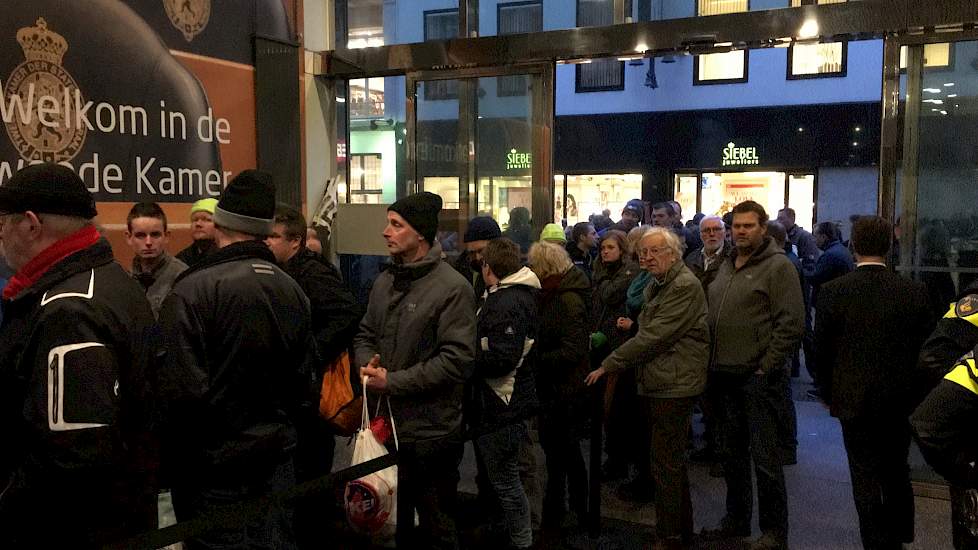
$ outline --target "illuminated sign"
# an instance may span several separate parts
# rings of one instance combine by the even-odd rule
[[[722,166],[738,166],[759,165],[760,163],[756,147],[738,147],[731,141],[723,151]]]
[[[532,167],[532,153],[523,153],[519,152],[515,149],[511,149],[507,155],[506,170],[529,169]]]

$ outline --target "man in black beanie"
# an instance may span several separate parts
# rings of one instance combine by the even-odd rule
[[[422,192],[397,201],[387,209],[388,222],[383,234],[394,263],[374,281],[367,310],[354,343],[356,361],[371,391],[389,396],[393,419],[400,440],[397,514],[398,548],[458,549],[455,522],[457,487],[463,447],[461,435],[463,386],[472,373],[476,335],[475,303],[472,289],[462,276],[441,260],[442,248],[435,240],[438,213],[442,205],[441,197],[428,192]],[[415,508],[420,518],[420,529],[413,529]]]
[[[269,174],[248,169],[235,177],[224,191],[214,211],[215,237],[218,249],[176,279],[172,293],[164,302],[160,316],[167,352],[160,376],[166,415],[166,434],[163,466],[170,475],[175,513],[179,522],[205,515],[224,505],[247,501],[294,486],[293,455],[298,435],[292,420],[314,397],[310,303],[296,282],[276,266],[275,257],[262,240],[272,233],[275,209],[275,190]],[[240,526],[204,534],[184,543],[186,548],[295,548],[290,509],[272,505],[263,515]]]
[[[470,220],[464,236],[465,251],[459,255],[454,264],[455,269],[472,284],[477,302],[481,302],[485,289],[485,284],[481,272],[484,259],[484,252],[489,242],[502,236],[499,226],[491,216],[479,216]]]
[[[110,245],[97,231],[91,219],[97,215],[94,199],[78,176],[67,168],[50,163],[24,168],[0,188],[0,239],[6,261],[16,271],[3,291],[4,317],[0,337],[0,416],[5,448],[0,462],[0,482],[5,487],[0,503],[0,548],[37,548],[99,547],[157,527],[155,476],[158,446],[151,431],[154,357],[159,347],[153,314],[140,286],[114,260]]]

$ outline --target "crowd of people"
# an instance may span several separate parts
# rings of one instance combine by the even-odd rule
[[[956,547],[974,548],[975,447],[968,437],[969,421],[978,414],[978,293],[971,287],[937,320],[925,286],[891,272],[892,225],[875,215],[855,218],[848,246],[834,223],[819,223],[812,235],[797,225],[792,209],[780,210],[775,222],[758,202],[743,201],[722,217],[698,215],[685,225],[678,203],[629,201],[615,224],[607,213],[568,228],[552,223],[531,243],[528,211],[504,232],[488,215],[469,220],[462,253],[449,261],[437,238],[441,197],[424,191],[390,204],[383,236],[392,261],[373,283],[367,303],[358,304],[298,211],[277,204],[270,174],[248,169],[233,179],[218,199],[199,200],[190,210],[193,244],[171,256],[167,215],[157,203],[137,203],[128,214],[125,237],[135,256],[127,273],[93,223],[97,205],[81,180],[65,167],[43,164],[23,169],[0,189],[0,242],[13,274],[3,291],[3,324],[0,330],[0,422],[9,440],[2,464],[7,483],[0,498],[0,540],[4,547],[97,547],[157,528],[159,489],[170,489],[178,522],[192,520],[326,476],[332,470],[334,434],[317,409],[324,373],[346,352],[373,395],[387,395],[398,438],[397,547],[458,549],[457,494],[464,443],[472,440],[478,468],[477,483],[489,536],[506,548],[542,547],[545,535],[589,515],[589,475],[582,452],[593,391],[603,397],[606,462],[594,476],[621,481],[619,497],[656,506],[656,550],[749,538],[753,527],[755,484],[760,537],[749,541],[750,548],[788,548],[789,502],[783,467],[797,463],[797,429],[790,383],[803,359],[815,382],[814,394],[841,423],[864,548],[897,548],[913,540],[914,503],[906,458],[913,435],[934,467],[953,484]],[[322,518],[337,505],[329,491],[290,502],[269,499],[263,513],[220,525],[185,540],[185,548],[315,548],[323,545]],[[711,472],[726,482],[725,514],[720,524],[695,531],[688,473],[690,458],[711,462]],[[705,446],[690,454],[690,426],[697,408],[706,424]],[[537,462],[535,443],[540,442],[546,461]]]

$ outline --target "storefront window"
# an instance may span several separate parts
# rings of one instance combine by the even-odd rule
[[[781,172],[744,172],[742,173],[703,173],[701,183],[702,187],[701,210],[704,214],[721,216],[730,211],[736,204],[748,200],[759,202],[772,217],[785,206],[785,174]]]
[[[674,199],[679,203],[684,213],[697,213],[697,192],[699,177],[695,174],[678,174],[675,179]],[[691,218],[692,214],[686,216]]]
[[[815,176],[812,174],[800,175],[789,175],[788,186],[788,206],[794,209],[796,214],[796,223],[808,230],[812,230],[815,216]],[[771,212],[771,217],[775,217],[775,212]]]
[[[694,58],[694,85],[711,84],[744,83],[748,81],[748,54],[746,50],[736,50],[730,52],[699,55]]]
[[[385,113],[384,90],[384,78],[370,78],[350,80],[350,118],[356,118],[383,117]]]
[[[383,196],[383,179],[382,154],[353,154],[350,158],[350,177],[349,202],[353,204],[379,204]]]
[[[568,226],[584,221],[589,221],[590,215],[600,215],[605,210],[609,210],[611,218],[617,222],[622,210],[629,200],[642,197],[642,174],[600,174],[598,175],[567,175],[566,193],[563,192],[563,176],[555,176],[555,223],[562,223],[566,211],[566,222]]]
[[[532,212],[531,189],[532,178],[528,176],[518,176],[516,177],[484,177],[479,179],[479,215],[488,215],[493,217],[504,230],[508,227],[511,210],[520,207]]]
[[[809,44],[793,44],[789,50],[788,78],[841,77],[846,76],[846,58],[847,44],[843,42],[835,42],[831,43]]]

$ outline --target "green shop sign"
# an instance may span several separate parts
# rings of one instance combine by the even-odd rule
[[[522,153],[517,151],[517,149],[511,149],[507,155],[506,170],[530,169],[532,166],[532,153]]]

